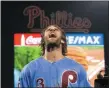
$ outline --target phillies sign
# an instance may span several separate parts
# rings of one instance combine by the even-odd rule
[[[63,29],[68,32],[68,31],[83,32],[89,32],[89,28],[90,29],[92,24],[90,20],[88,19],[90,18],[84,17],[74,17],[72,13],[70,11],[69,13],[66,11],[62,11],[50,12],[52,13],[48,16],[47,17],[45,11],[40,8],[37,6],[28,6],[30,7],[26,7],[23,12],[24,16],[27,16],[28,17],[28,21],[27,28],[31,29],[29,30],[33,32],[37,32],[39,31],[40,33],[41,29],[42,29],[48,26],[49,25],[56,24],[58,25]],[[35,27],[35,24],[40,24],[40,27],[38,28]],[[35,21],[39,21],[38,23]]]

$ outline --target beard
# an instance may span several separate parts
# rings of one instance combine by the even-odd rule
[[[45,46],[46,44],[45,48],[46,47],[48,52],[52,51],[56,48],[59,48],[61,43],[61,39],[57,39],[57,40],[52,42],[48,41],[47,40]]]

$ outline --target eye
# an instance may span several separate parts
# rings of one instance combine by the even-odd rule
[[[45,30],[48,31],[50,31],[50,29]]]
[[[59,31],[60,30],[56,28],[55,31]]]

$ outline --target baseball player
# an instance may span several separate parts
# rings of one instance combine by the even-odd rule
[[[55,25],[51,25],[49,26],[43,30],[41,36],[42,34],[41,46],[43,53],[41,57],[36,60],[34,60],[27,64],[23,69],[20,76],[20,81],[19,86],[22,87],[38,87],[42,88],[49,87],[60,87],[64,88],[71,87],[91,87],[90,83],[88,82],[86,72],[84,68],[79,64],[75,61],[74,60],[67,57],[66,57],[65,53],[67,52],[67,48],[66,37],[64,32],[59,26]]]

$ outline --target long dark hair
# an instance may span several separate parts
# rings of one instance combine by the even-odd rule
[[[45,31],[48,27],[53,26],[58,28],[59,29],[60,29],[62,35],[61,38],[64,42],[63,44],[62,42],[62,53],[65,57],[67,50],[67,45],[66,38],[64,30],[63,30],[57,25],[49,25],[49,26],[42,30],[41,37],[41,44],[40,45],[42,49],[42,54],[43,56],[45,52],[45,48],[44,35]]]

